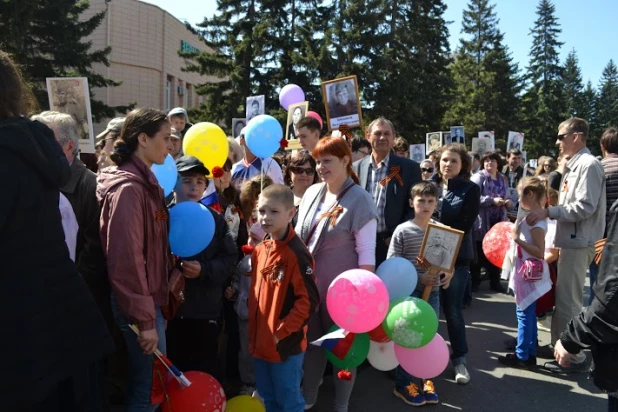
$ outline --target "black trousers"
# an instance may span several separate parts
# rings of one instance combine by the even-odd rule
[[[190,371],[201,371],[209,374],[221,381],[219,366],[219,343],[218,339],[219,331],[219,327],[217,322],[213,320],[197,319],[174,319],[168,323],[168,327],[166,333],[168,359],[183,372]]]
[[[484,267],[489,277],[490,281],[490,285],[493,287],[500,286],[501,268],[496,267],[488,261],[482,249],[482,242],[476,242],[477,254],[477,260],[470,265],[470,269],[472,282],[472,286],[477,286],[481,284],[480,276],[481,278],[480,272],[482,267]]]

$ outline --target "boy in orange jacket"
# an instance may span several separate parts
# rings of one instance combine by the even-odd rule
[[[257,391],[263,399],[267,412],[303,412],[305,404],[300,388],[304,355],[307,345],[306,335],[307,325],[312,315],[316,313],[320,300],[313,272],[313,259],[305,245],[295,233],[290,223],[295,213],[293,193],[289,187],[277,184],[268,187],[262,191],[258,203],[258,220],[267,235],[263,243],[255,247],[252,257],[252,271],[251,292],[249,296],[249,348],[254,360],[254,369]]]

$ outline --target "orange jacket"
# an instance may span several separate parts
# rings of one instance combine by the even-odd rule
[[[313,257],[290,225],[287,237],[282,241],[274,240],[267,236],[263,243],[257,246],[252,255],[252,278],[248,304],[249,308],[249,348],[253,356],[271,362],[282,362],[292,355],[300,354],[306,350],[306,329],[311,316],[316,313],[320,300],[313,272]],[[280,342],[275,345],[275,335]]]

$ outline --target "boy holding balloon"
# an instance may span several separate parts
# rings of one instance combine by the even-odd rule
[[[416,271],[420,274],[416,288],[411,296],[421,298],[426,285],[432,287],[428,302],[439,317],[439,290],[440,286],[447,288],[452,276],[447,274],[435,275],[423,269],[416,259],[419,256],[425,232],[438,203],[438,190],[435,184],[428,182],[421,182],[412,187],[410,194],[410,204],[416,214],[413,219],[398,225],[393,234],[387,255],[387,259],[394,257],[402,257],[410,261],[415,267]],[[408,404],[415,406],[421,406],[427,404],[437,404],[439,400],[432,381],[413,377],[399,365],[396,372],[396,382],[394,394]]]
[[[261,193],[258,203],[258,220],[267,235],[262,244],[256,246],[251,259],[252,276],[249,297],[249,349],[253,356],[257,391],[264,401],[267,412],[303,412],[305,402],[300,390],[304,356],[307,345],[306,330],[310,319],[316,312],[320,301],[319,294],[313,273],[313,258],[305,245],[296,234],[290,223],[296,212],[294,205],[294,196],[290,188],[279,184],[266,187]]]

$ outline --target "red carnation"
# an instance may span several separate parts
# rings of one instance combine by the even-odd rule
[[[254,247],[249,245],[243,245],[241,248],[242,252],[246,255],[249,255],[253,253]]]
[[[213,168],[212,173],[213,177],[215,178],[219,178],[223,177],[224,173],[224,171],[221,167],[217,166]]]
[[[288,147],[288,141],[284,138],[283,137],[280,141],[280,148],[284,149]]]
[[[352,377],[352,373],[347,370],[340,370],[337,375],[339,379],[346,381],[351,381]]]

